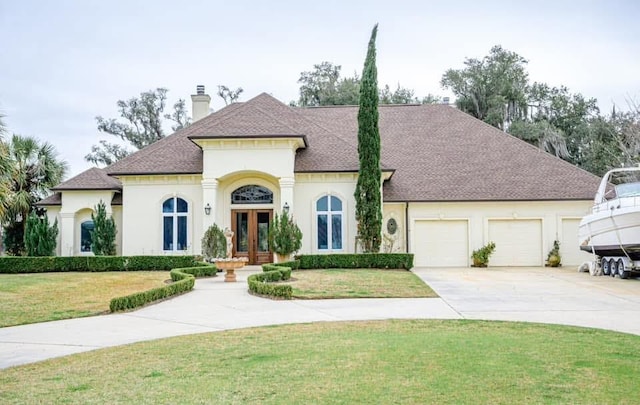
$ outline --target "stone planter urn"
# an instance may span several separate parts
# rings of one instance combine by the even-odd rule
[[[225,282],[237,282],[236,277],[235,270],[244,267],[244,266],[248,258],[227,258],[223,259],[214,259],[213,261],[218,269],[225,271]]]

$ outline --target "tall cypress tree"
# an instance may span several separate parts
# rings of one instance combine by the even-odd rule
[[[358,239],[363,251],[367,253],[375,253],[379,251],[381,240],[382,215],[381,208],[381,197],[380,138],[378,124],[378,106],[379,98],[377,80],[376,55],[375,43],[377,32],[377,23],[373,29],[368,46],[368,50],[363,70],[360,90],[358,120],[358,136],[359,174],[355,192],[356,208],[356,219],[358,223]]]

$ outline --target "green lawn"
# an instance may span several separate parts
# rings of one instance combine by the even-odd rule
[[[534,324],[470,321],[416,320],[302,324],[248,329],[179,337],[90,352],[0,371],[0,403],[69,403],[73,404],[116,403],[154,404],[169,403],[243,404],[248,403],[284,404],[352,404],[357,403],[448,404],[519,404],[523,403],[632,404],[640,398],[640,337],[600,330]]]
[[[437,297],[437,294],[416,275],[406,270],[354,269],[323,269],[321,270],[306,270],[293,272],[291,281],[285,282],[293,287],[293,298],[304,299],[358,298],[412,298]]]
[[[0,327],[94,315],[108,312],[110,299],[161,286],[170,278],[168,271],[150,271],[148,272],[110,272],[100,273],[88,272],[21,274],[0,274]]]

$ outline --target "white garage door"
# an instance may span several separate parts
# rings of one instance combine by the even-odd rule
[[[414,263],[416,266],[439,267],[464,267],[468,266],[470,253],[468,247],[468,221],[464,220],[416,220],[413,233]]]
[[[540,266],[543,264],[542,255],[542,225],[541,220],[489,220],[489,240],[495,242],[496,249],[490,259],[489,266]]]
[[[562,219],[562,224],[560,246],[560,250],[563,266],[577,266],[587,261],[593,260],[593,256],[590,254],[579,249],[579,243],[577,234],[580,221],[580,219]]]

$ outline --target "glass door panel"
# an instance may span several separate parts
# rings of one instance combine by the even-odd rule
[[[249,212],[238,212],[236,215],[236,229],[235,233],[236,245],[235,247],[237,252],[249,252]]]
[[[257,247],[259,252],[268,252],[269,250],[268,236],[270,219],[270,212],[257,212]]]

